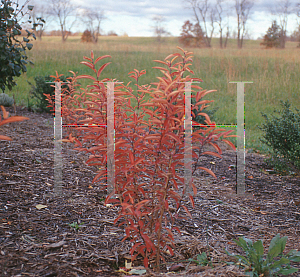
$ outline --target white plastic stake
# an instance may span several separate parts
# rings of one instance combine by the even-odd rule
[[[184,196],[186,193],[191,194],[192,188],[191,190],[192,174],[192,126],[191,105],[191,82],[185,82],[185,117],[184,124],[185,134],[184,165],[184,181],[185,183]]]
[[[244,114],[245,109],[244,104],[245,106],[244,97],[244,84],[247,83],[252,83],[254,82],[240,81],[242,82],[236,81],[228,82],[230,83],[236,83],[237,85],[237,141],[237,179],[236,190],[237,194],[245,194],[245,112]]]
[[[114,191],[115,177],[115,161],[114,156],[115,138],[114,117],[114,82],[111,82],[107,83],[107,190],[108,194],[109,194]]]
[[[59,195],[63,194],[62,193],[62,140],[62,127],[61,106],[61,83],[59,82],[55,82],[55,108],[54,129],[54,194]]]

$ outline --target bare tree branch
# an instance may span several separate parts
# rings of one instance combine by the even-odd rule
[[[155,36],[157,37],[158,42],[161,42],[162,37],[170,35],[170,32],[167,31],[163,25],[166,20],[165,19],[163,16],[155,16],[154,18],[153,16],[154,25],[153,27]]]
[[[195,18],[196,21],[202,29],[204,33],[204,38],[205,44],[207,47],[211,47],[211,39],[214,31],[214,27],[217,19],[216,15],[216,10],[212,7],[209,5],[208,0],[189,0],[185,1],[189,4],[189,9],[190,7],[193,11]]]
[[[57,19],[59,23],[61,30],[62,40],[64,43],[67,39],[71,30],[71,29],[74,25],[77,19],[77,15],[73,13],[79,8],[73,4],[70,0],[51,0],[51,8],[52,8],[51,12]],[[72,16],[74,16],[74,19],[71,19]]]
[[[237,42],[238,48],[242,48],[243,44],[243,40],[245,36],[246,32],[246,24],[249,17],[250,11],[254,4],[252,0],[235,0],[235,8],[237,16]]]
[[[84,22],[87,26],[87,28],[91,33],[94,44],[98,42],[98,36],[99,38],[101,28],[100,28],[102,20],[106,19],[102,10],[97,10],[85,9],[82,16]]]
[[[281,29],[280,40],[280,48],[285,48],[286,39],[287,31],[287,27],[288,17],[292,12],[292,5],[290,1],[291,0],[281,0],[276,3],[276,9],[275,9],[271,11],[273,15],[275,15],[278,19],[279,25]]]

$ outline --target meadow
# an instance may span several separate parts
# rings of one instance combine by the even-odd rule
[[[285,50],[274,49],[265,49],[260,45],[260,41],[251,41],[246,40],[243,49],[237,49],[236,40],[229,40],[227,49],[219,49],[218,40],[214,39],[212,48],[183,48],[194,53],[193,69],[196,77],[202,79],[201,88],[209,90],[217,90],[204,98],[216,101],[211,104],[211,108],[219,108],[212,118],[217,124],[224,125],[236,124],[236,84],[229,84],[229,81],[252,81],[253,84],[245,84],[245,103],[246,149],[253,149],[265,154],[268,150],[259,140],[261,133],[258,127],[263,124],[264,120],[260,112],[271,114],[275,108],[280,108],[280,100],[289,99],[292,104],[292,109],[300,107],[300,84],[299,80],[300,72],[300,49],[295,47],[297,43],[287,42]],[[86,66],[80,64],[84,56],[89,56],[92,49],[96,57],[103,55],[111,55],[112,63],[103,72],[103,78],[114,78],[127,84],[130,80],[128,73],[134,69],[142,70],[146,68],[147,74],[141,78],[141,83],[148,84],[155,81],[157,76],[161,76],[160,71],[151,67],[159,65],[152,60],[158,59],[162,60],[168,55],[178,51],[175,46],[179,45],[178,38],[166,38],[162,43],[158,43],[155,38],[143,37],[100,37],[98,44],[80,43],[80,37],[70,37],[66,43],[62,44],[60,37],[45,37],[40,41],[35,41],[32,50],[28,52],[30,59],[34,62],[34,66],[28,65],[27,72],[17,79],[17,86],[7,94],[15,96],[16,104],[26,106],[30,97],[29,92],[31,87],[28,82],[34,83],[34,76],[55,75],[56,70],[59,74],[70,75],[69,70],[83,74],[91,73]]]

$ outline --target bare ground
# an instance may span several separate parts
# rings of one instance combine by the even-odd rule
[[[120,242],[124,236],[124,230],[112,224],[117,212],[115,208],[106,207],[103,202],[105,196],[100,187],[91,183],[94,176],[95,168],[85,165],[86,155],[73,150],[69,145],[64,145],[63,153],[64,165],[63,178],[64,186],[62,194],[58,196],[54,195],[53,144],[53,115],[29,112],[26,108],[17,107],[17,115],[28,116],[30,120],[1,126],[0,133],[12,137],[13,141],[0,141],[0,276],[119,276],[124,275],[116,269],[124,266],[124,262],[131,246],[129,241]],[[243,253],[232,241],[242,235],[254,240],[263,239],[266,249],[271,239],[278,233],[289,238],[285,250],[300,249],[300,176],[279,176],[275,174],[267,174],[264,156],[254,153],[246,153],[246,177],[247,193],[245,197],[235,195],[236,171],[229,165],[234,165],[236,158],[235,151],[224,150],[223,159],[208,157],[203,158],[203,165],[213,170],[218,178],[214,179],[201,171],[197,170],[194,177],[198,190],[195,200],[195,209],[192,210],[193,220],[177,221],[177,225],[182,231],[182,235],[175,237],[175,255],[171,257],[165,253],[166,263],[161,266],[160,273],[148,273],[148,275],[161,276],[243,276],[243,271],[234,266],[224,263],[234,260],[225,254],[224,248],[230,252]],[[213,268],[192,263],[188,265],[187,258],[194,258],[204,251],[209,255]],[[167,272],[172,265],[179,265],[176,273]],[[138,266],[143,263],[138,259],[133,266]],[[6,109],[14,116],[13,107]],[[69,226],[76,221],[79,228]],[[38,209],[38,204],[47,206]],[[296,273],[290,276],[300,276]]]

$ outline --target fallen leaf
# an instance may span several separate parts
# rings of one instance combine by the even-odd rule
[[[129,271],[128,274],[133,275],[141,275],[146,273],[146,270],[144,269],[133,269]]]
[[[185,269],[185,266],[181,263],[177,264],[175,264],[170,267],[169,270],[170,271],[174,271],[174,272]]]
[[[39,204],[35,206],[38,210],[45,208],[47,208],[47,206],[45,205]]]
[[[66,241],[62,240],[62,241],[55,243],[54,243],[47,245],[43,246],[47,249],[51,249],[58,248],[64,245],[65,243],[66,245]]]
[[[294,204],[297,206],[300,206],[300,200],[294,200]]]

